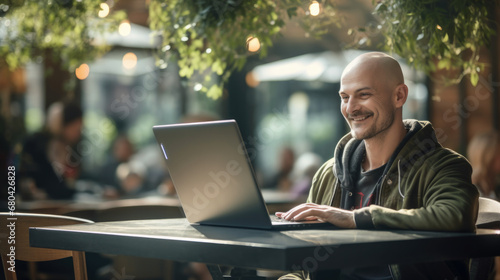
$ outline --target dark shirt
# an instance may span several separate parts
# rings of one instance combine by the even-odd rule
[[[375,169],[367,171],[362,171],[361,165],[355,177],[357,178],[356,183],[354,194],[354,208],[357,209],[368,206],[375,202],[376,195],[376,185],[379,180],[382,176],[386,165],[384,165]]]
[[[354,203],[353,207],[357,209],[371,205],[376,202],[376,185],[382,176],[386,166],[384,165],[375,169],[367,171],[363,171],[361,165],[360,165],[357,171],[354,175],[356,185],[353,192],[354,198]],[[340,279],[347,280],[362,279],[381,280],[392,279],[388,266],[374,266],[372,267],[358,267],[347,269],[342,269],[340,276]]]

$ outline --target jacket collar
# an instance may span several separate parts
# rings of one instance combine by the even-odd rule
[[[397,168],[398,162],[402,166],[409,166],[419,158],[437,147],[441,147],[437,140],[434,130],[430,122],[410,119],[402,121],[408,132],[405,137],[395,150],[393,154],[388,162],[384,171],[384,175],[392,168]],[[361,160],[365,150],[364,140],[355,140],[350,133],[340,140],[335,149],[333,171],[340,182],[343,188],[349,188],[353,186],[352,170],[361,164]]]

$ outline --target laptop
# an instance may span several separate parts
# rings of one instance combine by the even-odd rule
[[[316,228],[334,225],[318,221],[290,222],[269,214],[264,200],[257,183],[256,178],[237,124],[235,120],[214,121],[153,126],[153,132],[164,157],[179,199],[187,220],[192,224],[223,226],[275,230],[280,230]]]

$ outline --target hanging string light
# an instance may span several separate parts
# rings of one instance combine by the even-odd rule
[[[310,5],[309,6],[309,11],[310,15],[315,16],[319,15],[320,11],[320,5],[318,1],[312,1]]]
[[[129,20],[124,20],[120,23],[118,31],[120,35],[124,37],[129,35],[131,31],[131,25]]]
[[[98,12],[98,16],[101,18],[104,18],[109,15],[110,9],[109,5],[106,3],[101,3],[100,6],[101,10]]]
[[[261,46],[259,39],[257,37],[249,36],[246,41],[247,50],[250,52],[255,52],[259,51],[259,50]]]

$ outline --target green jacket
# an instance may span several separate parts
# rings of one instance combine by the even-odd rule
[[[429,122],[410,120],[405,120],[404,125],[408,131],[407,136],[396,150],[387,165],[383,176],[377,185],[376,205],[354,210],[356,224],[358,228],[393,229],[401,229],[435,231],[474,232],[477,215],[479,191],[471,182],[472,167],[464,157],[453,151],[442,147],[437,140],[434,130]],[[351,158],[361,145],[364,150],[364,142],[353,139],[350,133],[341,139],[336,147],[334,157],[325,163],[314,176],[308,202],[350,209],[350,191],[348,166]],[[394,279],[468,279],[467,260],[421,264],[390,265],[390,269]],[[299,279],[305,275],[301,272],[288,275],[293,277],[281,279]]]
[[[412,135],[388,163],[386,172],[377,191],[378,195],[377,204],[354,211],[358,228],[395,229],[403,229],[437,231],[454,231],[471,232],[475,230],[475,222],[477,217],[478,201],[478,191],[471,181],[472,168],[465,158],[449,149],[443,148],[438,142],[431,124],[423,121],[406,120],[405,125]],[[351,142],[355,141],[349,133],[342,138],[337,146],[334,157],[325,163],[315,175],[307,202],[341,207],[342,196],[349,196],[349,186],[343,186],[335,174],[339,169],[334,167],[337,160],[351,156],[340,153]]]

